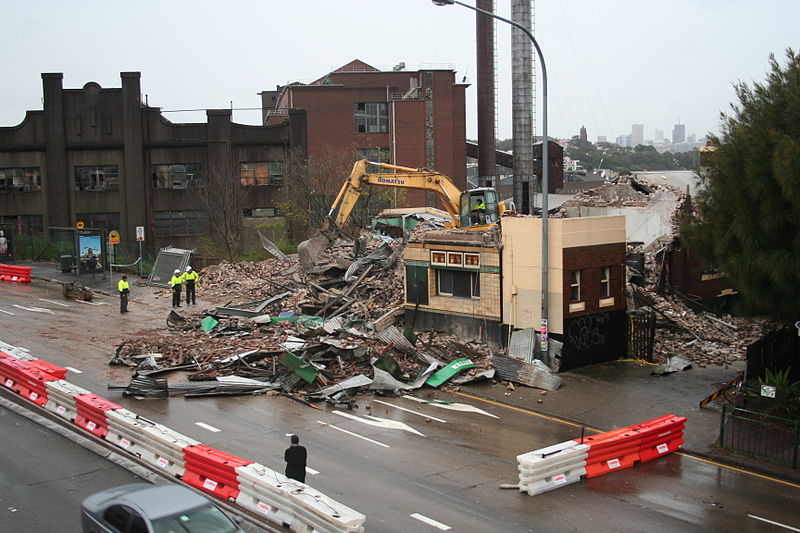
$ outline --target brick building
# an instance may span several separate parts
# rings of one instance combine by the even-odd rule
[[[309,160],[330,158],[330,154],[339,154],[352,161],[362,158],[416,168],[425,167],[447,174],[460,189],[466,189],[466,141],[465,84],[456,82],[454,70],[429,70],[407,71],[401,62],[393,71],[381,71],[357,59],[309,84],[291,84],[261,93],[265,125],[283,121],[291,109],[304,109],[307,113],[308,149]],[[406,206],[433,205],[433,198],[416,191],[406,193]]]
[[[276,205],[286,194],[286,183],[290,178],[293,158],[304,159],[306,146],[305,111],[290,110],[279,124],[268,126],[249,126],[231,123],[231,110],[207,110],[208,123],[176,124],[164,118],[159,109],[141,103],[140,72],[122,72],[122,88],[104,88],[91,81],[79,89],[63,89],[62,73],[43,73],[44,110],[28,111],[21,125],[0,128],[0,224],[13,227],[18,233],[46,233],[50,227],[74,227],[79,220],[91,228],[120,231],[122,242],[133,242],[137,225],[145,228],[146,244],[157,247],[169,245],[194,248],[202,235],[214,236],[214,218],[224,213],[241,224],[246,215],[273,214]]]

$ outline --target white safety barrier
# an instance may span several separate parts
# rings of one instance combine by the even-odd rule
[[[55,380],[44,383],[47,390],[47,402],[44,406],[46,409],[64,418],[70,422],[74,421],[77,415],[77,410],[75,397],[91,393],[89,391],[64,380]]]
[[[308,485],[289,478],[261,464],[254,463],[236,469],[240,491],[236,503],[256,512],[273,522],[282,525],[288,525],[291,530],[297,533],[363,533],[366,516],[326,496]]]
[[[590,446],[571,441],[567,441],[545,448],[525,453],[517,456],[519,473],[519,490],[532,496],[558,488],[565,485],[577,482],[586,474],[586,462]]]
[[[176,477],[182,477],[185,472],[185,465],[183,449],[186,447],[199,445],[199,442],[176,432],[168,428],[140,416],[126,409],[117,409],[106,412],[108,424],[108,435],[104,438],[109,442],[140,458],[146,462]]]
[[[1,341],[0,342],[0,351],[21,360],[33,360],[38,358],[33,356],[25,350]]]

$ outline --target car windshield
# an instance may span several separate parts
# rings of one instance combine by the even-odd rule
[[[210,504],[186,512],[152,521],[153,533],[234,533],[239,531],[238,526],[234,523],[216,506]]]

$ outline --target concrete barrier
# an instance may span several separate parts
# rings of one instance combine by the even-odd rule
[[[588,455],[589,446],[580,444],[573,441],[568,441],[526,453],[517,456],[519,475],[519,490],[532,496],[580,481],[581,477],[586,474],[586,463]]]

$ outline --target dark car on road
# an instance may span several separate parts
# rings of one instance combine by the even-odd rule
[[[100,492],[86,498],[82,504],[81,520],[83,533],[245,533],[220,508],[203,496],[185,487],[173,484],[163,485],[152,485],[140,483],[117,487]]]

